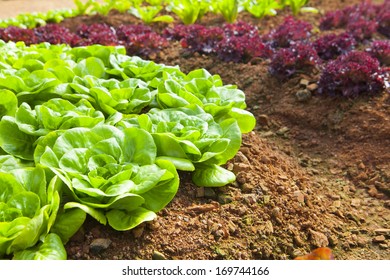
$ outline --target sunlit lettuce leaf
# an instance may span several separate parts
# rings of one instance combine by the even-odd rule
[[[179,183],[178,175],[173,164],[165,160],[156,160],[157,154],[157,149],[151,134],[144,130],[134,127],[121,130],[113,126],[105,125],[99,125],[92,128],[73,128],[60,133],[52,132],[38,140],[35,155],[36,162],[51,169],[66,184],[76,203],[66,203],[67,208],[79,208],[103,223],[106,221],[105,214],[114,209],[131,213],[137,213],[137,209],[144,208],[154,212],[159,211],[169,203],[176,193]]]

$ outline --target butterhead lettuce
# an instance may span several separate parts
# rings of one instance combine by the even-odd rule
[[[77,128],[49,133],[38,141],[34,156],[36,163],[49,168],[65,183],[75,202],[66,203],[64,209],[79,208],[89,214],[103,224],[107,222],[116,230],[128,230],[145,221],[155,219],[155,212],[159,211],[169,203],[176,193],[179,185],[179,179],[174,165],[168,161],[157,159],[157,148],[152,136],[146,131],[135,127],[122,130],[110,125],[99,125],[92,128]]]

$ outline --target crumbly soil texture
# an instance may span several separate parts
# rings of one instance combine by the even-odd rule
[[[330,247],[336,259],[390,259],[390,95],[388,91],[374,97],[360,97],[352,99],[319,96],[316,91],[317,74],[299,74],[284,82],[279,81],[268,73],[268,61],[254,60],[248,63],[227,63],[210,56],[196,54],[187,56],[179,43],[173,43],[155,58],[156,62],[171,65],[179,65],[183,72],[205,67],[210,73],[220,75],[225,84],[236,84],[247,96],[248,110],[256,116],[257,124],[255,130],[243,136],[242,146],[238,154],[225,166],[236,174],[237,182],[220,188],[199,188],[192,183],[190,174],[180,173],[181,184],[177,195],[167,207],[158,213],[158,218],[129,231],[119,232],[88,218],[85,224],[66,245],[68,259],[236,259],[292,259],[319,247]],[[134,17],[113,12],[106,17],[98,16],[89,17],[85,16],[65,20],[64,25],[74,29],[82,23],[104,22],[114,25],[122,23],[140,23]],[[320,14],[304,14],[297,17],[318,26],[319,20],[325,12],[361,2],[357,1],[323,0],[309,3],[320,10]],[[256,19],[242,13],[238,19],[256,24],[261,32],[268,31],[281,23],[288,11],[282,11],[278,16]],[[206,16],[200,23],[217,25],[224,23],[220,16]],[[311,94],[303,100],[296,93],[306,87]],[[156,24],[154,28],[161,29],[161,24]]]

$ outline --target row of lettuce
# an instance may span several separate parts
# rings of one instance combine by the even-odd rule
[[[68,44],[72,46],[81,46],[97,44],[108,45],[124,45],[129,55],[136,55],[146,59],[161,57],[160,53],[172,46],[171,42],[180,41],[182,56],[189,56],[195,53],[210,55],[227,62],[247,63],[261,59],[267,63],[270,74],[280,80],[287,80],[303,72],[310,74],[319,70],[318,92],[325,95],[348,97],[355,97],[361,95],[377,95],[389,87],[390,37],[390,1],[387,0],[381,4],[366,2],[328,13],[320,19],[319,30],[308,22],[290,17],[286,17],[283,22],[265,34],[261,34],[256,25],[240,21],[213,26],[207,26],[198,24],[169,26],[157,32],[152,27],[142,24],[120,24],[114,27],[105,23],[82,24],[73,28],[74,32],[60,24],[49,24],[31,29],[14,27],[0,28],[0,39],[7,41],[23,41],[28,45],[43,42],[54,44]]]
[[[123,13],[127,12],[141,19],[144,23],[149,24],[155,22],[164,22],[168,23],[174,21],[175,17],[185,24],[192,24],[200,20],[207,13],[221,14],[227,22],[234,22],[240,12],[245,11],[257,18],[261,18],[265,16],[273,16],[277,14],[277,11],[289,7],[295,15],[300,11],[316,12],[315,8],[305,7],[309,0],[219,0],[215,1],[209,0],[109,0],[98,1],[94,0],[74,0],[76,8],[72,9],[64,9],[54,10],[44,13],[35,13],[21,14],[14,18],[0,20],[0,27],[15,26],[25,28],[32,28],[45,25],[48,23],[57,23],[63,21],[64,19],[81,15],[89,15],[96,14],[107,15],[110,11],[115,10]]]
[[[175,195],[179,186],[178,170],[191,171],[193,180],[197,185],[214,187],[223,186],[235,180],[235,175],[221,166],[234,156],[240,148],[243,133],[251,131],[255,125],[255,119],[245,108],[245,94],[233,85],[224,85],[218,75],[212,75],[202,68],[185,74],[178,68],[127,56],[123,47],[94,46],[74,48],[64,45],[52,45],[45,43],[28,47],[22,43],[0,43],[0,258],[29,259],[66,259],[64,245],[83,223],[88,214],[103,224],[107,223],[116,230],[127,230],[156,217],[156,213],[167,205]]]

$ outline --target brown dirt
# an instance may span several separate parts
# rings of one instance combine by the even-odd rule
[[[155,60],[169,65],[178,64],[184,72],[199,68],[205,68],[213,74],[219,74],[226,84],[237,84],[247,95],[248,109],[256,116],[258,124],[254,131],[244,136],[242,148],[236,157],[226,165],[237,175],[237,182],[222,188],[199,188],[192,184],[188,173],[181,173],[181,185],[177,195],[167,208],[158,213],[158,219],[127,232],[117,232],[90,219],[66,246],[69,259],[149,259],[163,257],[169,259],[290,259],[322,246],[329,246],[337,259],[390,259],[390,197],[390,95],[388,91],[374,98],[342,99],[318,96],[314,90],[311,98],[305,102],[298,101],[295,94],[301,89],[300,80],[304,78],[315,84],[319,75],[300,75],[282,84],[267,73],[267,61],[253,61],[247,64],[222,62],[214,58],[201,55],[184,56],[178,44],[173,44]],[[323,12],[362,1],[309,1]],[[267,30],[281,22],[282,16],[257,20],[241,14],[240,18],[258,24],[260,30]],[[104,21],[114,24],[133,19],[116,14],[108,17],[94,17],[93,21]],[[320,15],[305,14],[299,17],[317,25]],[[84,17],[67,21],[63,24],[72,27],[88,20]],[[108,249],[90,244],[94,241],[107,241]],[[204,18],[204,23],[221,22],[217,17]]]

